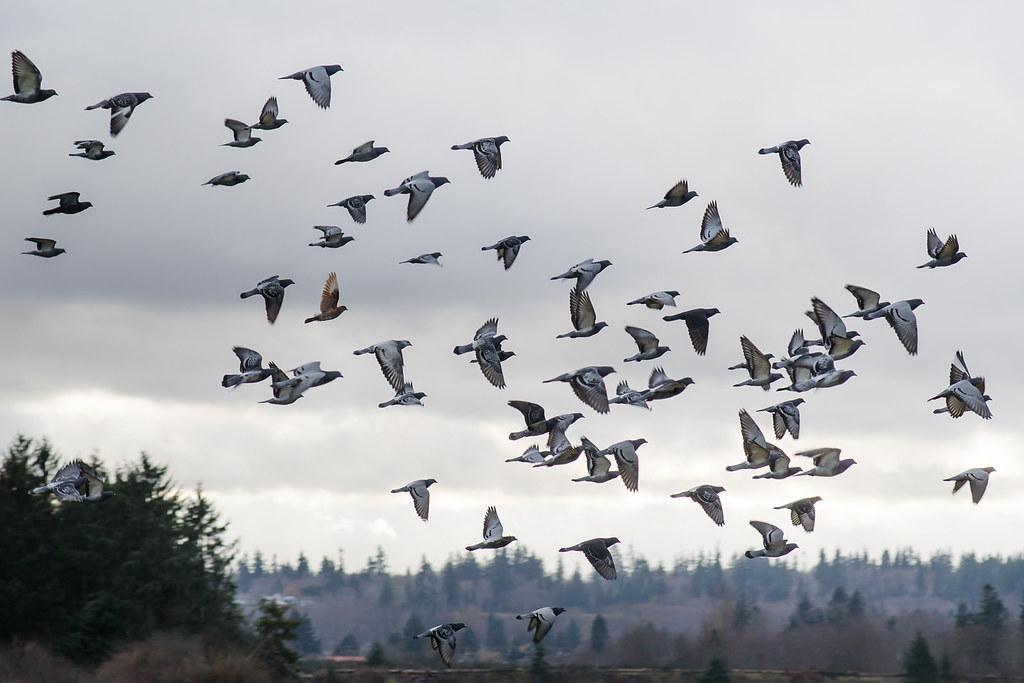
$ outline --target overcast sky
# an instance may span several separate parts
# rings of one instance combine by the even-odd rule
[[[47,437],[66,458],[96,456],[109,471],[147,451],[186,492],[202,484],[248,553],[257,548],[284,561],[345,551],[347,568],[358,569],[380,544],[397,570],[446,557],[479,540],[483,510],[495,504],[508,533],[549,562],[565,544],[612,535],[656,563],[705,550],[732,556],[760,543],[748,519],[776,522],[801,547],[792,557],[806,567],[824,550],[1017,553],[1024,481],[1019,340],[1022,165],[1021,7],[1008,3],[726,3],[357,3],[247,4],[103,2],[84,14],[23,2],[0,29],[4,49],[24,51],[60,96],[31,106],[0,102],[5,247],[0,258],[7,381],[0,397],[0,435]],[[920,355],[909,357],[885,321],[854,322],[868,345],[838,366],[858,372],[845,386],[804,394],[802,438],[775,440],[762,408],[794,395],[739,387],[740,334],[780,357],[794,328],[815,332],[803,313],[816,295],[842,314],[856,310],[847,282],[876,289],[888,300],[919,298]],[[601,446],[641,436],[639,489],[568,482],[585,474],[584,462],[543,470],[505,461],[531,443],[506,439],[522,422],[508,399],[540,402],[549,414],[583,412],[569,438],[587,436]],[[736,411],[745,407],[786,453],[832,445],[859,463],[839,478],[760,481],[723,468],[743,458]],[[654,363],[696,384],[649,412],[624,405],[600,416],[549,377],[595,363],[616,367],[607,382],[643,387]],[[345,376],[288,406],[261,405],[269,384],[222,389],[220,377],[238,370],[231,346],[251,347],[287,369],[315,359]],[[994,420],[932,415],[957,348],[974,374],[986,375]],[[590,339],[554,339],[570,329],[567,282],[548,280],[588,257],[613,261],[588,289],[605,330]],[[405,376],[427,395],[423,407],[377,409],[393,393],[372,358],[351,352],[385,339],[408,339]],[[506,390],[492,388],[466,357],[450,353],[491,316],[517,355],[505,364]],[[271,94],[290,123],[248,149],[229,149],[225,116],[253,122]],[[448,178],[413,224],[405,222],[405,197],[385,198],[382,191],[425,169]],[[308,66],[337,63],[331,109],[319,110],[298,82],[276,80]],[[701,215],[711,199],[738,243],[723,253],[680,253],[698,243]],[[957,234],[969,258],[950,268],[923,271],[926,229]],[[152,92],[117,139],[110,140],[108,112],[83,108],[123,91]],[[663,322],[662,314],[715,306],[707,356],[695,355],[682,322]],[[775,156],[757,156],[757,149],[800,137],[812,143],[802,151],[804,188],[790,187]],[[490,181],[479,177],[471,153],[449,146],[504,134],[503,169]],[[276,325],[266,323],[261,300],[237,296],[272,274],[293,279]],[[667,496],[702,483],[722,484],[727,526],[717,528],[694,503]],[[941,479],[986,464],[998,469],[980,506]],[[333,269],[348,311],[335,321],[304,325]],[[652,329],[673,351],[654,362],[622,364],[635,351],[626,324]],[[807,535],[773,507],[807,495],[820,495],[817,531]],[[435,478],[428,524],[416,518],[409,497],[388,490],[427,476]],[[42,216],[48,195],[75,190],[95,206],[77,215]],[[483,247],[511,234],[532,236],[507,273]],[[680,208],[646,211],[681,177],[701,196]],[[356,240],[338,251],[308,248],[322,224],[340,226]],[[655,312],[625,302],[665,288],[681,291],[675,311]],[[102,139],[117,155],[98,163],[70,156],[75,139]],[[370,138],[392,151],[369,164],[332,164]],[[330,204],[355,194],[375,194],[364,226]],[[69,253],[47,260],[23,255],[29,236],[55,238]],[[200,184],[230,169],[253,179],[232,189]],[[439,250],[445,267],[399,265],[400,260]]]

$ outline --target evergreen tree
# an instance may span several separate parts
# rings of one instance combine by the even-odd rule
[[[728,674],[728,670],[723,659],[716,655],[710,659],[708,667],[697,679],[699,683],[730,683],[731,679]]]
[[[939,679],[939,668],[930,652],[926,640],[919,631],[903,658],[903,665],[904,679],[910,683],[936,683]]]
[[[598,614],[593,620],[591,625],[590,640],[590,649],[596,653],[603,653],[608,640],[609,634],[606,622],[602,615]]]
[[[332,654],[339,656],[356,656],[359,652],[359,643],[354,633],[349,633],[344,637],[334,649]]]
[[[296,630],[300,624],[299,620],[286,617],[286,607],[270,600],[261,600],[259,606],[259,617],[255,620],[254,629],[257,642],[254,654],[268,672],[276,678],[292,678],[296,672],[295,666],[299,658],[298,653],[291,649],[285,642],[297,640]]]
[[[979,602],[979,608],[973,619],[974,623],[992,630],[1002,630],[1006,615],[1006,609],[995,588],[990,584],[984,584]]]
[[[576,650],[582,642],[582,637],[578,623],[575,619],[571,619],[567,627],[562,632],[561,642],[565,651],[570,653]]]
[[[378,642],[374,642],[371,647],[367,657],[366,664],[369,666],[376,666],[374,667],[384,666],[388,663],[382,645]]]
[[[546,661],[544,656],[545,654],[543,642],[536,645],[529,669],[532,682],[541,681],[548,681],[551,677],[550,666]]]
[[[300,579],[307,578],[310,574],[310,570],[308,560],[304,554],[305,553],[300,552],[295,570],[295,578]]]
[[[265,571],[264,560],[261,552],[257,549],[254,553],[252,565],[252,572],[253,578],[263,578],[265,575]]]
[[[413,655],[420,651],[418,643],[413,637],[427,630],[419,616],[415,612],[410,614],[402,630],[402,650],[408,654]]]
[[[485,642],[487,649],[497,651],[503,651],[507,645],[507,638],[504,626],[504,622],[493,613],[489,613],[487,620],[487,628]]]
[[[311,655],[320,655],[322,652],[322,646],[320,641],[317,637],[311,620],[306,613],[301,614],[293,609],[289,615],[289,618],[298,622],[295,632],[296,636],[296,649],[300,656]]]

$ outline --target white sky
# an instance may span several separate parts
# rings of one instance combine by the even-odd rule
[[[718,548],[726,558],[760,542],[747,519],[770,520],[788,529],[800,563],[813,564],[820,548],[1016,553],[1024,447],[1013,419],[1024,410],[1013,340],[1019,338],[1021,152],[1020,7],[1009,3],[704,4],[530,3],[252,3],[222,11],[205,3],[104,2],[82,11],[21,3],[0,28],[4,49],[25,51],[60,96],[33,106],[0,103],[6,245],[0,260],[8,380],[0,397],[0,435],[46,436],[68,458],[96,453],[109,469],[146,451],[187,491],[202,483],[242,545],[288,561],[344,551],[351,570],[382,545],[396,569],[444,558],[479,540],[483,509],[496,504],[506,531],[549,562],[560,546],[612,534],[652,561]],[[908,356],[884,321],[855,322],[868,345],[841,366],[859,374],[844,386],[804,396],[802,437],[777,442],[788,452],[833,445],[860,463],[838,479],[758,481],[723,468],[742,459],[736,412],[745,406],[772,440],[768,415],[752,412],[793,395],[730,386],[745,377],[724,368],[740,360],[739,335],[780,356],[794,327],[814,333],[803,312],[817,295],[842,314],[856,310],[846,282],[877,289],[887,300],[919,298],[920,356]],[[642,436],[640,491],[568,482],[584,473],[584,463],[543,471],[505,462],[530,444],[506,440],[522,423],[509,398],[539,402],[550,414],[584,412],[569,437],[586,435],[600,445]],[[649,328],[674,350],[659,360],[672,377],[691,376],[697,384],[649,412],[625,406],[599,416],[549,378],[589,364],[613,365],[609,391],[622,378],[642,388],[654,363],[622,364],[635,348],[622,326]],[[258,405],[270,393],[267,384],[224,390],[219,377],[237,370],[232,345],[248,346],[286,368],[315,360],[345,376],[290,406]],[[589,256],[614,262],[588,289],[607,329],[591,339],[554,340],[569,329],[567,283],[548,279]],[[957,348],[988,382],[995,420],[931,415]],[[508,388],[499,392],[452,350],[493,315],[517,355],[504,366]],[[407,339],[406,377],[428,395],[423,408],[376,408],[393,394],[373,360],[351,351],[388,338]],[[717,306],[707,357],[694,355],[683,325],[624,302],[662,288],[680,290],[679,309]],[[249,149],[228,149],[224,117],[253,121],[271,94],[290,123]],[[383,190],[424,169],[449,178],[411,226],[404,220],[405,198],[384,198]],[[680,254],[698,242],[700,216],[711,199],[739,243],[720,254]],[[331,110],[319,111],[298,82],[276,80],[307,66],[338,63]],[[83,108],[125,90],[152,92],[117,140],[108,139],[108,113]],[[276,326],[266,324],[260,299],[240,301],[237,295],[273,273],[294,279]],[[957,235],[968,259],[951,268],[920,271],[928,227]],[[478,176],[471,153],[448,148],[484,136],[508,135],[503,168],[492,181]],[[775,157],[758,157],[757,148],[804,137],[804,188],[789,187]],[[701,483],[722,484],[727,526],[717,529],[695,504],[667,496]],[[333,322],[305,325],[330,270],[337,271],[347,312]],[[997,467],[985,500],[977,507],[941,479],[985,464]],[[807,536],[772,506],[820,494],[817,531]],[[429,524],[419,522],[408,497],[388,490],[426,476],[435,478]],[[74,190],[96,206],[79,215],[42,217],[48,195]],[[511,234],[532,236],[508,273],[482,247]],[[644,211],[682,177],[701,195],[682,208]],[[337,224],[357,240],[340,250],[312,249],[316,224]],[[76,139],[103,139],[118,155],[98,163],[68,156]],[[22,256],[28,236],[54,237],[69,253],[51,261]],[[376,195],[363,227],[329,204],[364,192]],[[393,151],[370,164],[332,165],[369,138]],[[228,169],[253,178],[234,189],[200,185]],[[444,269],[397,262],[431,250],[443,252]]]

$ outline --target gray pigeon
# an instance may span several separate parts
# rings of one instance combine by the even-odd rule
[[[80,192],[65,192],[48,197],[48,201],[58,201],[59,205],[53,208],[49,209],[43,211],[43,215],[51,215],[59,213],[66,214],[76,214],[85,210],[93,206],[91,202],[79,202]]]
[[[34,250],[20,253],[28,255],[34,255],[45,258],[51,258],[67,252],[65,249],[56,247],[56,241],[52,239],[48,238],[29,237],[24,240],[32,242],[37,246]]]
[[[429,637],[432,649],[436,650],[439,654],[443,663],[450,669],[456,647],[456,640],[455,633],[459,630],[466,628],[465,623],[449,623],[437,625],[422,633],[412,636],[413,639],[417,639]]]
[[[620,381],[616,389],[616,396],[609,399],[609,403],[632,405],[651,410],[645,398],[646,392],[643,392],[631,389],[626,381]]]
[[[506,338],[503,334],[496,336],[498,319],[492,318],[485,322],[475,333],[473,343],[454,347],[454,353],[458,355],[472,351],[475,352],[475,359],[479,365],[482,373],[491,384],[500,389],[506,387],[501,366],[500,345]]]
[[[674,298],[679,295],[679,292],[674,290],[656,292],[626,303],[629,305],[637,305],[642,304],[649,308],[659,310],[666,306],[675,307],[676,305]]]
[[[384,191],[385,196],[394,196],[400,194],[409,194],[409,199],[407,209],[407,221],[412,222],[421,211],[436,188],[450,182],[446,177],[433,177],[429,175],[429,171],[422,171],[403,180],[399,186]]]
[[[657,208],[675,207],[683,205],[691,199],[698,196],[697,193],[688,189],[688,184],[686,180],[680,180],[664,195],[664,199],[656,204],[646,208],[648,209]]]
[[[697,354],[702,355],[706,354],[709,331],[709,318],[721,312],[716,308],[698,308],[667,316],[663,316],[663,320],[669,321],[684,320],[686,324],[693,347]]]
[[[946,407],[934,411],[935,413],[948,412],[952,418],[958,418],[962,416],[965,410],[970,410],[985,419],[991,419],[992,413],[986,404],[991,398],[985,394],[985,377],[972,377],[967,368],[962,352],[958,350],[956,354],[956,360],[960,365],[955,362],[950,366],[949,385],[944,391],[928,400],[945,399]]]
[[[582,437],[581,440],[587,463],[587,476],[579,478],[572,479],[572,482],[581,482],[604,483],[612,480],[620,476],[620,472],[611,470],[611,462],[605,453],[599,449],[591,442],[586,437]]]
[[[29,495],[38,495],[52,492],[60,501],[73,502],[100,502],[114,495],[113,491],[103,491],[103,485],[104,481],[93,468],[80,460],[77,459],[68,463],[56,473],[50,483],[29,491]],[[87,486],[84,494],[77,489],[83,485]]]
[[[773,425],[776,438],[781,439],[788,430],[793,439],[798,439],[800,430],[800,415],[798,406],[806,401],[802,398],[782,402],[758,411],[771,413],[773,418]]]
[[[772,366],[768,356],[763,353],[745,336],[741,336],[740,341],[745,360],[745,366],[750,378],[732,386],[736,387],[749,385],[761,387],[764,391],[768,391],[772,383],[783,377],[780,373],[771,373]]]
[[[791,466],[789,456],[777,449],[770,452],[768,461],[769,471],[758,475],[754,475],[753,479],[784,479],[796,475],[803,470],[799,467]]]
[[[596,322],[596,314],[591,299],[587,292],[572,288],[569,293],[569,306],[571,322],[574,329],[567,333],[557,335],[556,338],[567,338],[589,337],[595,335],[608,324],[604,322]]]
[[[609,551],[610,546],[620,542],[616,536],[608,538],[596,538],[585,541],[570,547],[561,548],[558,552],[582,551],[599,575],[608,580],[616,579],[616,570],[612,556]]]
[[[671,498],[676,498],[687,497],[700,505],[709,518],[719,526],[724,526],[724,514],[720,499],[718,494],[725,491],[724,487],[706,484],[694,487],[686,491],[670,495]]]
[[[402,391],[405,385],[404,374],[404,366],[402,350],[412,344],[406,340],[387,340],[353,352],[355,356],[373,353],[386,379],[395,391]]]
[[[625,331],[632,337],[638,348],[638,352],[632,356],[625,359],[623,362],[639,361],[655,359],[670,351],[669,347],[659,345],[660,341],[654,334],[645,329],[631,326],[626,326]]]
[[[517,540],[515,536],[507,536],[503,535],[503,528],[494,506],[491,506],[486,510],[483,522],[483,542],[466,547],[466,551],[472,551],[480,549],[495,549],[504,547]]]
[[[274,130],[288,123],[286,119],[278,117],[279,110],[277,100],[275,96],[271,96],[265,103],[262,109],[258,122],[250,127],[253,129],[266,130]]]
[[[598,412],[604,414],[609,412],[609,407],[607,393],[603,378],[609,374],[614,373],[614,369],[608,366],[588,366],[569,373],[563,374],[551,379],[542,381],[546,383],[561,381],[569,383],[577,398]]]
[[[308,245],[324,248],[339,248],[356,239],[350,236],[346,236],[342,230],[336,226],[322,226],[318,225],[313,228],[319,230],[323,233],[323,237],[319,242],[311,243]]]
[[[234,186],[250,179],[250,176],[236,171],[231,171],[215,176],[202,185],[225,186]]]
[[[330,77],[334,74],[343,70],[339,65],[322,65],[309,68],[284,77],[280,77],[279,80],[293,79],[302,81],[311,99],[319,106],[325,109],[329,108],[331,99],[331,84]]]
[[[730,235],[729,231],[723,227],[716,202],[712,201],[707,207],[702,222],[700,236],[702,243],[682,253],[687,253],[700,251],[717,252],[725,249],[739,241]]]
[[[278,276],[274,275],[259,282],[257,286],[251,290],[241,293],[240,298],[245,299],[259,294],[264,298],[268,323],[273,324],[276,320],[282,306],[286,287],[295,283],[290,279],[281,280]]]
[[[428,487],[438,482],[433,478],[427,479],[415,480],[404,486],[390,491],[396,493],[409,492],[412,498],[417,515],[425,522],[428,520],[429,512],[429,494]]]
[[[802,185],[801,162],[799,151],[804,146],[810,144],[806,138],[798,141],[791,140],[774,147],[760,149],[757,153],[764,155],[778,153],[781,161],[783,171],[787,179],[793,186],[798,187]]]
[[[880,302],[880,296],[877,292],[863,287],[848,284],[844,287],[857,299],[858,310],[848,315],[843,318],[856,317],[862,317],[880,310],[889,305],[889,302]]]
[[[826,351],[834,360],[841,360],[850,356],[863,344],[863,340],[854,340],[860,334],[855,331],[848,331],[842,318],[830,307],[817,297],[812,297],[812,310],[807,312],[807,316],[814,321],[819,330],[820,336]],[[868,315],[864,315],[864,319],[870,319]]]
[[[108,109],[111,113],[110,128],[111,137],[116,137],[123,130],[136,107],[152,97],[151,93],[146,92],[130,93],[122,93],[85,108],[87,110],[92,110],[98,108]]]
[[[570,279],[574,278],[577,280],[576,289],[581,292],[585,290],[598,274],[613,263],[606,260],[596,261],[589,259],[577,264],[564,273],[550,278],[551,280],[562,279]]]
[[[661,400],[673,397],[683,392],[686,388],[694,383],[690,377],[686,377],[679,379],[675,379],[669,378],[662,367],[658,366],[653,369],[648,381],[648,390],[643,393],[643,401],[657,400]]]
[[[753,419],[745,409],[740,409],[739,415],[742,443],[746,461],[734,465],[730,465],[724,468],[728,471],[735,471],[743,469],[757,469],[769,466],[772,454],[784,454],[776,445],[767,442],[762,432]]]
[[[367,203],[374,199],[374,195],[356,195],[335,203],[327,205],[329,207],[336,206],[345,208],[356,223],[365,224],[367,216]]]
[[[54,90],[41,88],[42,77],[40,71],[28,57],[18,50],[12,51],[12,71],[15,93],[0,99],[25,104],[35,104],[58,94]]]
[[[806,532],[811,532],[814,530],[815,518],[815,503],[821,501],[821,498],[817,496],[802,498],[784,505],[774,507],[773,509],[790,509],[791,521],[794,526],[802,526]]]
[[[865,321],[884,316],[910,355],[916,355],[918,351],[918,333],[916,317],[913,311],[925,302],[919,299],[912,299],[895,302],[878,311],[864,316]]]
[[[522,455],[505,460],[505,462],[522,462],[535,465],[544,463],[545,459],[544,455],[536,445],[530,445]]]
[[[841,449],[826,447],[796,453],[797,456],[812,457],[814,466],[810,469],[799,473],[799,475],[829,477],[836,476],[843,473],[857,462],[849,458],[840,460]]]
[[[607,455],[613,455],[621,478],[628,491],[637,492],[638,488],[639,464],[636,450],[642,445],[648,443],[644,438],[620,441],[598,452],[596,456]]]
[[[428,264],[443,267],[443,265],[437,260],[442,256],[441,252],[434,252],[430,253],[426,253],[400,262],[400,264]]]
[[[254,146],[263,139],[252,136],[252,129],[249,125],[237,120],[226,118],[223,124],[233,132],[233,141],[220,146],[229,146],[239,148],[245,148]]]
[[[408,406],[417,405],[422,406],[421,399],[426,397],[425,392],[416,392],[411,383],[406,383],[401,391],[396,392],[395,397],[385,402],[378,404],[378,408],[385,408],[393,405]]]
[[[799,548],[797,544],[787,542],[781,529],[769,523],[751,520],[750,524],[761,534],[763,542],[763,549],[745,551],[746,558],[769,557],[779,557],[787,554],[793,550]]]
[[[334,165],[339,165],[348,162],[369,162],[390,151],[387,147],[375,147],[373,139],[353,149],[350,155],[342,159],[336,161]]]
[[[104,143],[94,140],[81,140],[74,143],[78,149],[83,151],[76,153],[70,153],[69,156],[80,157],[98,161],[109,157],[115,155],[114,151],[104,149]]]
[[[498,170],[502,169],[500,146],[510,139],[506,136],[482,138],[466,144],[452,146],[451,150],[458,150],[471,149],[474,153],[476,164],[481,175],[487,179],[493,178]]]
[[[498,260],[503,261],[505,270],[509,269],[515,261],[521,246],[525,241],[529,241],[532,238],[525,236],[510,236],[490,246],[482,247],[481,251],[492,250],[496,250]]]
[[[988,467],[970,469],[952,477],[943,480],[946,481],[953,481],[954,485],[953,492],[954,494],[969,482],[973,504],[979,503],[986,490],[990,473],[995,471],[994,467]]]
[[[224,375],[222,379],[222,386],[226,388],[235,388],[244,383],[259,383],[273,374],[273,368],[262,368],[262,355],[251,349],[237,346],[232,349],[239,360],[239,374]]]
[[[916,268],[933,268],[953,265],[968,256],[959,250],[958,240],[956,234],[950,235],[943,243],[939,238],[934,228],[930,228],[927,234],[927,251],[932,260]]]
[[[551,629],[557,616],[567,610],[562,607],[542,607],[530,613],[517,615],[515,619],[520,620],[529,619],[528,628],[528,632],[534,631],[533,642],[538,645],[545,636]]]

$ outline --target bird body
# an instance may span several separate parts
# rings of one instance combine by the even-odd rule
[[[671,290],[669,291],[659,291],[634,300],[627,303],[627,305],[637,305],[642,304],[651,309],[659,310],[666,306],[675,307],[676,305],[674,298],[679,295],[679,291]]]
[[[673,207],[681,206],[693,198],[699,196],[695,191],[689,191],[687,180],[680,180],[671,188],[666,193],[661,201],[654,205],[647,207],[647,209]]]
[[[640,446],[648,442],[644,439],[640,439],[620,441],[598,452],[595,456],[612,455],[615,459],[619,474],[627,490],[637,493],[638,487],[639,464],[637,450]]]
[[[402,390],[397,391],[395,397],[385,402],[378,404],[378,408],[385,408],[393,405],[408,406],[416,405],[423,406],[421,399],[426,397],[425,392],[415,392],[412,383],[406,383]]]
[[[608,366],[587,366],[542,382],[544,383],[560,381],[568,382],[577,398],[598,412],[603,414],[609,412],[607,392],[603,378],[609,374],[614,373],[614,369]]]
[[[444,266],[437,260],[442,256],[442,252],[434,252],[432,253],[426,253],[400,262],[401,265],[406,263],[413,264],[425,264],[434,265],[440,267]]]
[[[580,292],[584,291],[599,273],[612,264],[610,261],[605,260],[597,261],[589,258],[577,264],[564,273],[550,278],[551,280],[562,279],[576,279],[577,283],[575,288]]]
[[[581,551],[601,577],[607,580],[615,580],[617,575],[613,558],[609,551],[609,547],[620,542],[615,536],[608,538],[599,538],[591,539],[569,547],[560,548],[559,552]]]
[[[995,467],[987,467],[970,469],[944,480],[954,482],[953,494],[954,494],[966,484],[969,484],[973,503],[978,504],[985,492],[988,482],[990,473],[995,471]]]
[[[712,201],[707,207],[702,222],[700,236],[702,243],[682,253],[687,253],[699,251],[717,252],[725,249],[739,241],[730,235],[729,231],[723,227],[716,201]]]
[[[721,312],[716,308],[698,308],[663,317],[663,320],[668,321],[683,320],[686,324],[693,348],[698,355],[705,355],[709,336],[709,318]]]
[[[98,161],[109,157],[115,155],[114,151],[104,149],[104,143],[94,140],[81,140],[74,143],[78,149],[83,151],[76,153],[70,153],[69,156],[80,157]]]
[[[221,146],[229,146],[239,148],[244,148],[253,146],[262,140],[251,135],[252,129],[249,125],[237,120],[228,118],[224,120],[224,125],[230,129],[233,133],[233,141]]]
[[[314,229],[320,230],[323,235],[322,239],[317,242],[311,243],[307,246],[312,246],[324,248],[339,248],[350,242],[354,241],[355,237],[346,236],[342,230],[336,226],[321,226],[317,225]]]
[[[625,331],[632,337],[638,348],[638,352],[632,356],[625,359],[623,362],[641,361],[655,359],[672,350],[668,347],[659,345],[660,341],[654,334],[645,329],[631,326],[626,326]]]
[[[910,355],[916,355],[918,351],[918,335],[917,322],[914,310],[925,302],[919,299],[897,301],[879,310],[864,316],[864,320],[870,320],[884,316]]]
[[[387,340],[353,352],[355,356],[373,353],[385,378],[395,391],[401,391],[405,387],[404,372],[404,364],[402,350],[412,344],[406,340]]]
[[[587,463],[588,476],[572,479],[572,482],[581,482],[604,483],[619,477],[621,472],[611,470],[611,462],[604,452],[583,436],[581,440]]]
[[[799,473],[799,475],[829,477],[836,476],[844,472],[857,462],[853,459],[840,459],[841,449],[826,447],[796,453],[797,456],[811,457],[814,465],[811,469]]]
[[[658,400],[662,400],[673,397],[683,392],[686,388],[694,383],[690,377],[686,377],[679,379],[675,379],[669,378],[662,367],[658,366],[653,369],[648,381],[648,390],[643,393],[643,401]]]
[[[575,338],[592,336],[596,334],[608,324],[597,321],[594,307],[588,293],[574,288],[569,291],[569,306],[571,322],[574,329],[567,333],[559,335],[555,338]]]
[[[76,214],[85,210],[93,206],[92,202],[79,202],[80,192],[65,192],[48,197],[48,201],[59,201],[58,206],[43,211],[43,215],[51,215],[59,213],[66,214]]]
[[[107,109],[111,111],[110,130],[111,137],[116,137],[123,129],[136,108],[142,103],[152,98],[151,94],[147,92],[127,92],[116,95],[84,109],[91,110],[99,108]]]
[[[45,258],[51,258],[67,252],[65,249],[56,247],[56,241],[52,239],[48,238],[29,237],[24,240],[32,242],[36,245],[34,250],[20,253],[27,255],[33,255]]]
[[[257,123],[251,126],[252,129],[267,130],[274,130],[288,123],[287,119],[278,118],[278,103],[275,96],[271,96],[266,102],[263,107]]]
[[[821,501],[821,497],[816,496],[812,497],[804,498],[783,505],[774,507],[773,509],[790,509],[791,521],[794,526],[802,526],[806,532],[811,532],[814,530],[815,518],[815,503]]]
[[[804,146],[810,144],[806,138],[799,140],[791,140],[773,147],[760,149],[758,153],[762,155],[778,153],[784,174],[792,186],[797,187],[802,185],[801,161],[799,152]]]
[[[345,306],[339,306],[339,288],[336,274],[332,271],[328,276],[323,289],[319,306],[320,312],[309,318],[304,321],[306,323],[317,321],[325,321],[332,320],[340,316],[348,308]]]
[[[425,523],[428,519],[429,513],[429,494],[428,487],[438,482],[432,478],[413,481],[402,487],[391,490],[391,493],[398,493],[407,492],[411,495],[416,513]]]
[[[372,194],[365,195],[356,195],[326,206],[330,207],[338,206],[346,209],[353,220],[359,224],[365,224],[367,216],[367,203],[375,198]]]
[[[451,146],[451,150],[458,150],[471,149],[474,153],[475,161],[481,176],[487,179],[493,178],[502,167],[500,146],[510,139],[506,136],[482,138],[465,144]]]
[[[232,349],[239,360],[239,374],[224,375],[222,379],[222,386],[226,388],[230,387],[234,388],[244,383],[259,383],[273,374],[273,368],[262,368],[262,355],[251,349],[237,346]]]
[[[762,535],[763,549],[745,552],[746,558],[767,557],[779,557],[787,554],[798,547],[797,544],[787,542],[781,529],[769,523],[751,520],[750,524]]]
[[[459,630],[466,628],[465,623],[448,623],[434,626],[425,632],[412,636],[413,639],[417,639],[429,637],[432,649],[436,650],[441,658],[443,663],[450,668],[452,663],[456,647],[456,640],[455,633]]]
[[[35,104],[58,94],[54,90],[41,88],[42,74],[32,61],[20,51],[14,50],[12,54],[12,73],[15,93],[0,99],[6,101],[25,104]]]
[[[510,236],[490,246],[482,247],[481,251],[492,250],[496,250],[497,258],[499,261],[503,261],[505,270],[509,269],[515,261],[521,247],[523,243],[532,239],[528,236],[524,235],[522,236]]]
[[[429,175],[429,171],[423,171],[404,179],[399,186],[384,191],[385,196],[394,196],[400,194],[409,194],[409,199],[407,209],[407,222],[411,222],[416,218],[427,202],[434,190],[442,185],[451,182],[445,177],[433,177]]]
[[[928,401],[945,398],[946,407],[934,411],[935,413],[948,412],[952,418],[956,419],[962,416],[966,409],[974,412],[984,419],[991,419],[992,413],[986,404],[991,398],[985,394],[985,377],[971,377],[962,352],[958,350],[955,357],[956,361],[950,365],[949,387]]]
[[[764,391],[768,391],[771,384],[783,376],[778,373],[771,373],[772,365],[767,355],[763,353],[745,336],[741,336],[740,341],[744,356],[746,370],[751,378],[732,386],[736,387],[748,385],[761,387]]]
[[[507,536],[503,535],[503,528],[494,506],[490,506],[486,511],[483,522],[483,542],[466,547],[466,551],[472,551],[480,549],[495,549],[504,547],[517,540],[515,536]]]
[[[259,294],[264,298],[268,323],[273,324],[276,320],[282,306],[286,287],[295,283],[290,279],[281,280],[278,276],[274,275],[259,282],[256,287],[240,294],[240,298],[245,299]]]
[[[802,398],[782,402],[764,409],[761,409],[757,412],[768,412],[772,414],[775,437],[781,439],[788,430],[793,439],[798,439],[800,430],[800,419],[799,406],[806,401]]]
[[[280,77],[279,80],[293,79],[302,81],[308,94],[317,105],[324,109],[329,108],[331,100],[331,83],[330,78],[333,74],[344,70],[338,65],[321,65],[305,69],[284,77]]]
[[[517,615],[516,620],[529,620],[527,632],[534,632],[533,641],[535,644],[539,643],[551,629],[557,616],[566,611],[564,607],[543,607],[529,613]]]
[[[250,179],[250,176],[236,171],[231,171],[215,176],[202,185],[225,186],[234,186]]]
[[[342,159],[336,161],[334,165],[339,165],[348,162],[369,162],[390,151],[387,147],[375,147],[373,139],[353,149],[350,155]]]
[[[643,392],[631,389],[626,381],[620,381],[616,389],[616,396],[609,399],[609,403],[632,405],[651,410],[647,402],[645,396],[646,392]]]
[[[475,352],[475,358],[485,378],[494,386],[498,388],[505,388],[505,383],[501,363],[501,357],[500,344],[507,338],[503,335],[496,336],[498,320],[497,318],[490,318],[476,331],[473,341],[469,344],[454,347],[454,354],[459,355],[470,352]]]
[[[863,317],[881,310],[890,304],[887,302],[880,302],[880,296],[877,292],[863,287],[848,284],[844,287],[857,299],[858,310],[848,315],[843,318],[856,317]]]
[[[100,502],[114,495],[113,491],[103,491],[103,485],[104,481],[92,467],[80,460],[76,459],[67,463],[57,472],[49,483],[41,487],[34,488],[27,493],[31,495],[39,495],[51,492],[59,499],[66,502]],[[83,485],[87,486],[84,494],[77,489]]]
[[[724,514],[720,499],[718,494],[725,491],[723,487],[715,485],[709,485],[705,484],[694,487],[686,491],[670,495],[671,498],[678,498],[685,497],[689,498],[700,505],[709,518],[719,526],[724,526]]]
[[[965,253],[959,251],[958,239],[955,234],[949,236],[944,242],[940,240],[935,230],[931,227],[927,234],[927,251],[932,260],[916,267],[933,269],[937,267],[943,267],[952,265],[967,257]]]

